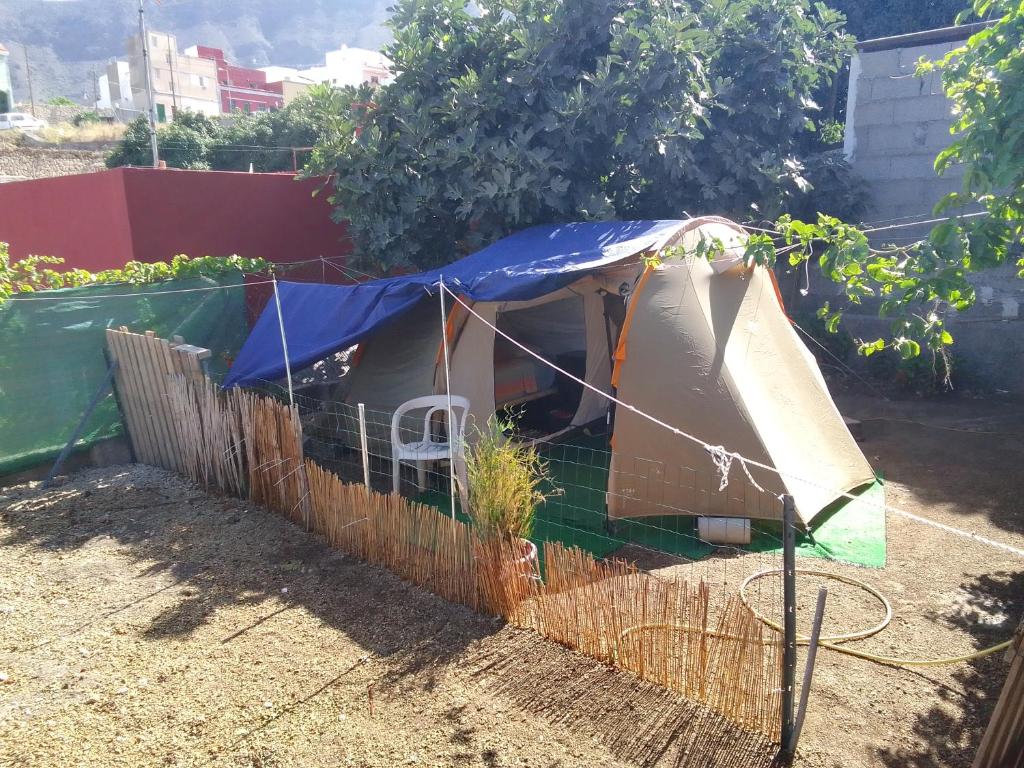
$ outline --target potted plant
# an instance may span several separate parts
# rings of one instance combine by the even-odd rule
[[[531,570],[537,558],[537,547],[528,539],[533,529],[537,505],[560,492],[551,486],[548,466],[534,446],[515,439],[515,416],[507,411],[503,417],[491,416],[484,430],[477,430],[476,441],[466,455],[468,490],[468,513],[482,540],[515,540],[522,555],[517,564]]]

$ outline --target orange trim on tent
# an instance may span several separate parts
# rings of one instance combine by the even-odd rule
[[[627,338],[636,306],[636,301],[653,269],[650,265],[646,265],[631,296],[614,356],[615,362],[611,382],[612,386],[617,388],[621,373],[622,363],[627,359]]]
[[[767,268],[768,271],[771,278],[771,282],[781,309],[788,319],[788,315],[778,282],[777,277],[773,269]]]
[[[469,312],[463,304],[455,301],[448,315],[445,331],[450,351],[454,348],[469,317]],[[439,347],[435,361],[435,369],[443,364],[444,344],[443,340],[439,343]],[[475,303],[465,295],[459,295],[458,299],[471,307]]]
[[[366,342],[362,342],[358,344],[357,343],[355,351],[349,356],[348,365],[352,368],[358,367],[365,352],[366,346]]]

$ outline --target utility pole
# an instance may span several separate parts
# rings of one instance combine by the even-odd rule
[[[153,168],[159,167],[159,153],[156,128],[156,107],[153,94],[149,44],[144,12],[144,0],[139,0],[139,30],[142,46],[143,65],[147,97],[150,135]]]
[[[22,45],[26,71],[26,76],[30,101],[30,110],[33,117],[36,117],[34,97],[29,59],[27,45],[23,43]]]

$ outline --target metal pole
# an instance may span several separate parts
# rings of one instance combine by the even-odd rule
[[[148,113],[150,132],[152,163],[154,168],[159,167],[159,152],[156,128],[156,108],[153,91],[149,46],[144,10],[144,0],[139,0],[139,29],[142,46],[143,65],[148,106]]]
[[[793,731],[789,755],[794,754],[803,726],[813,675],[819,643],[827,594],[826,586],[821,586],[818,593],[813,626],[809,642],[807,659],[805,665],[798,708]]]
[[[23,53],[26,71],[26,76],[30,102],[30,110],[33,117],[36,117],[34,95],[27,45],[22,43]],[[11,107],[13,110],[13,103]]]
[[[791,747],[794,742],[794,703],[797,642],[796,629],[795,537],[795,505],[791,495],[783,495],[783,592],[784,614],[783,621],[784,639],[782,693],[782,708],[781,739],[782,751],[787,754],[791,754]]]
[[[439,275],[439,289],[445,376],[445,382],[447,398],[447,421],[448,439],[450,450],[450,476],[451,516],[454,520],[456,516],[456,482],[455,478],[456,466],[456,452],[462,448],[456,445],[456,435],[451,396],[449,349],[447,329],[447,318],[445,302],[445,290],[443,275]]]
[[[282,309],[280,301],[276,276],[273,276],[273,290],[279,323],[279,327],[286,373],[290,406],[294,406],[294,399],[291,370],[289,360],[287,343],[283,319]]]
[[[49,487],[73,448],[80,438],[89,419],[98,405],[105,397],[107,391],[110,387],[118,363],[115,359],[109,363],[105,377],[86,408],[70,438],[64,446],[42,485],[44,489]]]
[[[365,407],[363,403],[358,403],[358,415],[360,435],[360,444],[362,456],[363,471],[364,483],[368,491],[370,490],[370,472],[367,435],[365,416]]]

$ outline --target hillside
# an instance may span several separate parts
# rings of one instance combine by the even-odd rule
[[[181,48],[200,43],[223,48],[236,62],[250,66],[283,65],[307,66],[321,62],[324,52],[344,44],[376,49],[389,38],[384,25],[390,0],[304,0],[300,4],[278,0],[165,0],[161,5],[147,1],[147,21],[152,29],[176,33]],[[133,0],[3,0],[0,4],[0,41],[11,49],[10,62],[17,100],[28,97],[21,44],[27,45],[36,99],[42,100],[61,95],[85,102],[91,98],[90,70],[100,70],[110,58],[124,55],[125,39],[137,30],[137,5]]]

